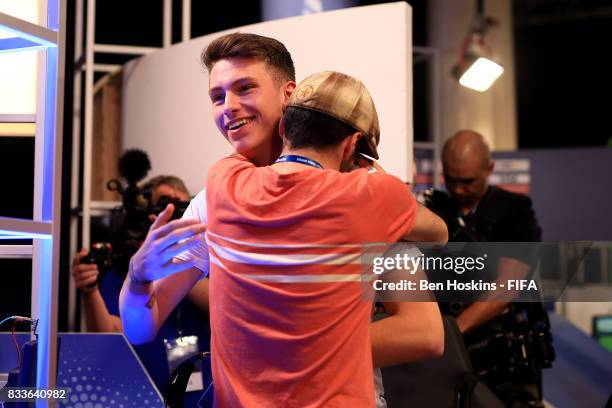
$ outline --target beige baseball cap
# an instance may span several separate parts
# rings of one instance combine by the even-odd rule
[[[339,72],[325,71],[310,76],[299,83],[289,98],[287,105],[317,111],[328,115],[351,126],[363,134],[369,151],[362,152],[378,160],[377,146],[380,140],[380,129],[376,110],[373,100],[363,83],[357,79]]]

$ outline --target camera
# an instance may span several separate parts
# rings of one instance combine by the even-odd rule
[[[151,206],[149,214],[158,214],[166,208],[168,204],[173,204],[175,208],[174,212],[170,220],[179,219],[182,217],[189,205],[189,201],[183,201],[170,197],[166,195],[162,195],[158,200],[156,204]]]
[[[132,149],[125,152],[119,160],[119,173],[127,183],[114,179],[108,181],[107,186],[109,190],[118,192],[122,198],[122,204],[111,210],[108,226],[108,239],[110,243],[100,242],[93,245],[89,258],[90,263],[96,263],[102,276],[101,264],[107,270],[112,269],[121,277],[125,277],[129,265],[129,261],[143,242],[153,221],[151,215],[157,215],[171,203],[176,207],[172,219],[180,219],[188,206],[190,202],[177,200],[165,195],[160,197],[155,204],[152,199],[154,186],[149,184],[140,187],[138,183],[145,178],[151,167],[148,155],[141,150]]]
[[[105,272],[109,270],[111,266],[112,262],[111,256],[112,248],[111,243],[94,243],[91,248],[89,252],[86,256],[82,258],[81,263],[90,264],[96,264],[100,273]]]
[[[105,274],[111,269],[112,263],[112,244],[105,242],[101,243],[94,243],[86,256],[81,259],[81,263],[86,264],[96,264],[99,274],[95,283],[90,286],[90,289],[98,285],[102,280]]]

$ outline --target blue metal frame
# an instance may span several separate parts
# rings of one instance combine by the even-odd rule
[[[59,51],[58,46],[59,38],[58,33],[60,25],[60,0],[47,0],[47,21],[39,26],[10,16],[2,16],[5,24],[0,24],[0,28],[14,33],[19,37],[0,40],[0,52],[10,52],[41,49],[45,50],[45,80],[43,123],[44,133],[38,143],[42,142],[42,157],[36,157],[42,160],[42,180],[37,180],[35,185],[40,186],[40,209],[35,214],[33,223],[52,223],[51,234],[9,231],[0,227],[0,236],[20,239],[35,238],[34,264],[38,266],[38,289],[36,294],[38,303],[38,330],[39,336],[37,358],[36,387],[46,388],[55,384],[57,364],[52,364],[56,351],[57,310],[53,306],[57,304],[57,293],[58,277],[53,274],[59,270],[53,262],[58,260],[58,245],[59,219],[54,219],[54,215],[59,215],[59,209],[53,207],[56,202],[59,206],[58,194],[62,185],[54,185],[56,181],[56,169],[62,169],[56,161],[61,153],[56,151],[61,145],[61,139],[56,140],[57,123],[58,117],[58,84]],[[46,402],[41,402],[35,406],[47,406]],[[49,30],[56,32],[54,36]],[[54,42],[49,40],[55,36]]]
[[[49,31],[57,31],[59,24],[52,26],[50,23],[48,27],[43,27],[15,17],[2,13],[5,17],[4,19],[9,21],[10,25],[4,24],[0,22],[0,30],[13,33],[17,38],[38,44],[44,47],[53,48],[57,47],[57,35]],[[55,22],[59,21],[57,17],[58,15],[58,7],[57,0],[50,0],[49,3],[55,3],[55,5],[48,5],[48,16],[47,18],[49,22],[53,21]],[[1,48],[7,51],[13,50],[10,48]],[[22,26],[25,30],[20,29],[16,26]],[[14,39],[12,37],[7,39]]]
[[[12,52],[21,51],[26,51],[41,50],[47,48],[47,46],[28,40],[21,38],[16,37],[12,38],[0,39],[0,53]]]

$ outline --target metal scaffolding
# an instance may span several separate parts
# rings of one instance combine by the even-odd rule
[[[142,56],[161,49],[157,47],[151,47],[111,44],[100,44],[95,42],[96,10],[96,0],[76,0],[75,47],[74,95],[72,154],[71,209],[82,208],[81,246],[87,248],[91,245],[90,226],[92,212],[99,204],[91,201],[92,165],[94,91],[94,73],[99,72],[111,73],[121,69],[122,65],[114,64],[95,64],[95,56],[101,54]],[[162,43],[164,48],[172,45],[172,0],[163,0]],[[191,0],[182,0],[182,42],[191,40]],[[68,307],[70,332],[76,330],[76,290],[73,280],[70,280]],[[76,253],[78,245],[78,216],[73,216],[70,221],[70,241],[69,250],[71,254]],[[82,139],[83,147],[81,199],[79,199],[79,181],[81,177],[81,170],[79,166]],[[84,81],[84,96],[81,90]]]
[[[15,34],[14,38],[0,40],[0,50],[4,52],[19,52],[36,50],[40,53],[38,63],[35,147],[34,178],[34,211],[32,220],[0,217],[0,238],[17,239],[33,239],[33,246],[14,245],[2,247],[1,257],[32,257],[32,317],[38,320],[36,387],[55,388],[57,367],[57,330],[61,204],[62,125],[64,73],[66,1],[62,0],[39,0],[40,24],[34,24],[0,12],[0,28]],[[39,401],[36,406],[47,406],[47,401]]]

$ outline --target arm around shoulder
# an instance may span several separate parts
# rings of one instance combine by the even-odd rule
[[[392,224],[399,229],[400,236],[394,236],[404,240],[418,242],[428,242],[444,244],[448,241],[448,231],[445,222],[438,216],[416,201],[411,189],[395,176],[374,174],[371,179],[374,183],[374,196],[377,200],[375,204],[379,213],[388,215],[395,222],[399,221],[402,225]]]
[[[412,229],[403,237],[405,240],[419,242],[434,242],[442,244],[446,244],[448,241],[448,230],[446,224],[441,218],[419,203],[417,203],[416,219]]]

